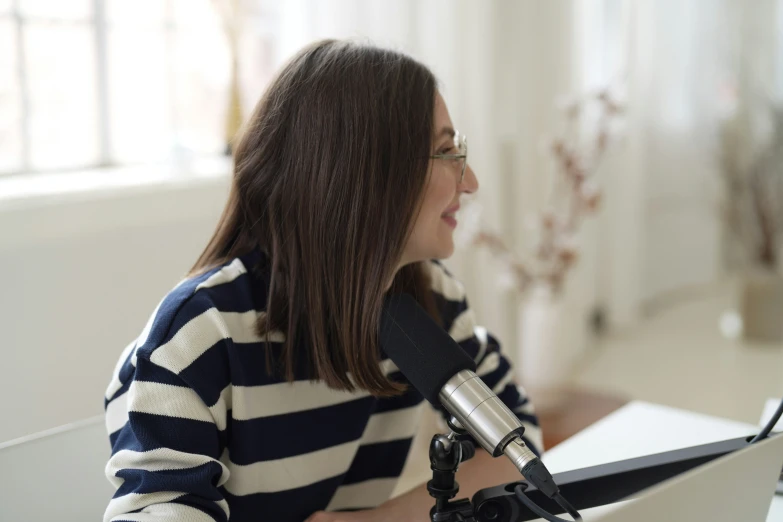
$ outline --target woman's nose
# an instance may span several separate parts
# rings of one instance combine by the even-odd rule
[[[474,172],[468,163],[466,166],[464,177],[460,185],[460,191],[467,193],[473,193],[477,191],[479,187],[478,181]]]

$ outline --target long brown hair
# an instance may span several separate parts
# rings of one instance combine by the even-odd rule
[[[425,66],[399,52],[345,41],[324,40],[304,48],[281,69],[254,110],[235,147],[233,180],[229,198],[214,235],[191,271],[198,272],[258,248],[271,259],[271,277],[266,313],[259,316],[258,330],[261,335],[277,330],[287,333],[279,362],[287,379],[293,381],[295,357],[304,357],[312,379],[322,379],[331,387],[344,390],[364,389],[377,396],[398,395],[405,387],[388,379],[379,366],[378,327],[383,296],[393,278],[392,291],[409,291],[438,319],[429,287],[428,272],[422,262],[406,266],[394,275],[419,207],[426,180],[432,138],[436,79]],[[295,354],[298,340],[310,348]],[[270,350],[266,360],[272,368]]]

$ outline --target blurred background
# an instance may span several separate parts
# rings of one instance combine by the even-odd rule
[[[783,395],[783,282],[779,269],[783,223],[783,0],[708,0],[639,2],[616,0],[545,1],[475,0],[0,0],[0,326],[2,330],[0,383],[0,448],[7,448],[69,423],[101,423],[102,396],[120,352],[139,332],[159,300],[191,266],[212,231],[226,197],[231,168],[230,141],[278,67],[304,44],[323,37],[356,38],[406,51],[434,69],[456,125],[470,139],[470,161],[482,188],[461,221],[460,248],[447,264],[464,283],[480,321],[500,339],[541,412],[548,447],[630,400],[644,400],[756,424],[766,399]]]

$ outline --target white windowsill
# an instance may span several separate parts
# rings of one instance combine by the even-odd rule
[[[176,168],[171,165],[148,165],[29,175],[0,180],[0,249],[11,249],[30,244],[34,245],[88,237],[103,233],[113,233],[137,227],[154,227],[166,224],[216,221],[225,202],[230,184],[232,165],[229,157],[196,159],[183,168]]]
[[[21,207],[55,205],[95,198],[102,198],[115,194],[127,195],[134,193],[171,189],[214,183],[224,184],[231,174],[232,164],[229,157],[207,157],[191,161],[187,165],[155,164],[90,169],[74,171],[37,174],[19,175],[4,179],[0,177],[0,211],[16,209]]]

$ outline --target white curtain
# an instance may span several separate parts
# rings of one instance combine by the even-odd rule
[[[780,87],[781,34],[781,0],[765,0],[749,3],[730,0],[661,0],[654,2],[623,2],[630,14],[629,63],[629,106],[627,142],[608,170],[606,209],[600,221],[598,240],[604,260],[598,267],[598,301],[606,305],[613,323],[621,325],[635,322],[642,308],[719,278],[723,274],[722,259],[723,227],[719,207],[721,193],[718,132],[721,118],[726,114],[726,90],[750,83],[768,92]]]

